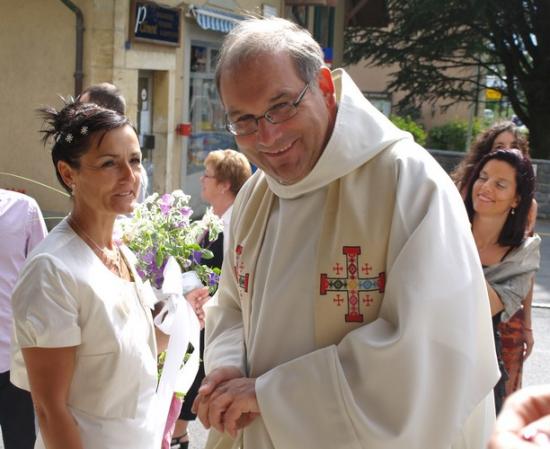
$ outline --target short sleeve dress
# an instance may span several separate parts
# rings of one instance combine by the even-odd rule
[[[121,250],[133,274],[134,282],[128,282],[111,273],[88,246],[72,229],[65,218],[32,253],[22,271],[12,297],[14,317],[14,335],[12,347],[13,367],[11,373],[11,381],[21,388],[30,390],[27,374],[20,348],[36,347],[51,348],[76,346],[76,364],[69,392],[68,406],[78,425],[84,449],[150,449],[154,446],[155,428],[155,393],[157,382],[156,346],[151,315],[141,283],[132,263],[132,254],[123,246]],[[35,448],[44,448],[42,437],[38,435]]]

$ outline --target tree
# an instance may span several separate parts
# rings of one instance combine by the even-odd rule
[[[389,89],[407,92],[399,107],[418,106],[421,102],[445,99],[448,105],[458,101],[475,101],[482,89],[487,88],[486,81],[488,75],[497,80],[498,89],[508,98],[516,114],[529,129],[532,156],[550,159],[550,0],[387,0],[386,5],[390,18],[390,26],[383,28],[350,26],[346,30],[346,43],[344,57],[347,64],[364,61],[373,66],[397,65],[399,69],[391,74]]]

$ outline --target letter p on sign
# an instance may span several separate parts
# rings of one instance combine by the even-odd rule
[[[139,6],[137,11],[135,27],[134,33],[137,33],[141,24],[143,23],[145,19],[147,14],[147,10],[146,6]]]

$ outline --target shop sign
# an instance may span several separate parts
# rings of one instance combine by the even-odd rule
[[[132,0],[131,4],[129,33],[130,31],[130,40],[134,42],[145,42],[173,46],[180,46],[180,9],[161,5],[152,1]]]

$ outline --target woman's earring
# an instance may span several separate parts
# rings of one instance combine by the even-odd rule
[[[510,213],[512,214],[510,215],[514,215],[515,213],[515,208],[512,208]]]

